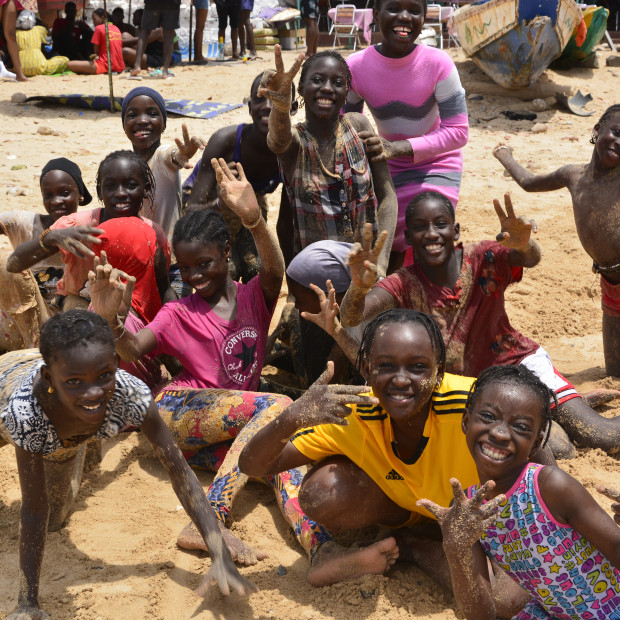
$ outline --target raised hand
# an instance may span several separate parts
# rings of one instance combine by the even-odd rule
[[[497,235],[496,240],[503,245],[509,248],[521,251],[525,250],[529,244],[532,232],[537,233],[537,226],[534,220],[528,220],[522,217],[516,217],[510,196],[507,192],[504,196],[506,211],[505,213],[498,200],[494,199],[493,204],[501,225],[501,232]]]
[[[89,271],[88,277],[93,311],[106,319],[112,325],[117,316],[126,317],[131,306],[132,293],[135,283],[135,278],[113,267],[107,260],[106,252],[102,250],[101,258],[95,257],[94,262],[94,270]]]
[[[602,485],[597,485],[596,490],[600,493],[604,495],[613,501],[611,508],[614,514],[613,518],[618,525],[620,525],[620,492],[614,489],[609,488]]]
[[[316,314],[305,312],[301,313],[302,318],[312,322],[323,329],[328,334],[333,337],[340,324],[337,318],[339,311],[339,306],[335,299],[336,292],[330,279],[326,281],[327,291],[327,296],[321,288],[313,284],[310,284],[311,289],[315,292],[319,300],[320,308],[320,312]]]
[[[322,374],[294,404],[303,418],[303,426],[314,426],[322,424],[348,425],[346,419],[351,413],[350,404],[363,405],[377,405],[379,402],[377,398],[360,394],[365,388],[358,386],[329,384],[334,372],[333,362],[330,361]]]
[[[182,133],[183,139],[175,138],[175,142],[178,150],[175,158],[180,165],[187,169],[192,168],[191,164],[188,163],[198,150],[202,150],[206,147],[206,142],[204,139],[193,136],[190,137],[188,129],[184,122],[182,125]]]
[[[454,501],[451,507],[442,507],[427,499],[418,500],[417,505],[425,508],[435,516],[441,528],[445,543],[457,550],[468,550],[494,522],[499,505],[505,500],[505,495],[500,494],[485,504],[481,503],[486,496],[495,486],[495,482],[490,480],[480,487],[471,500],[467,498],[460,483],[455,477],[449,480],[453,490]]]
[[[218,542],[215,536],[209,536],[207,542],[210,555],[214,560],[210,569],[203,579],[199,587],[195,590],[195,594],[199,597],[204,597],[208,592],[212,584],[217,584],[221,592],[224,596],[228,596],[232,590],[241,596],[246,596],[258,591],[258,587],[253,583],[246,579],[240,574],[233,561],[220,535]]]
[[[347,258],[347,263],[350,269],[352,282],[356,287],[369,291],[376,282],[378,277],[377,270],[378,259],[388,236],[388,231],[383,231],[379,234],[373,248],[372,241],[373,233],[371,224],[366,223],[364,227],[362,244],[355,243]]]
[[[274,106],[282,111],[289,112],[291,107],[292,90],[291,85],[305,58],[303,53],[298,56],[293,65],[289,71],[285,71],[281,51],[281,46],[276,44],[274,50],[276,70],[267,69],[264,73],[258,91],[258,96],[264,96],[271,100]]]
[[[101,240],[94,235],[100,235],[106,231],[92,226],[78,226],[63,229],[53,230],[48,233],[44,238],[43,245],[51,249],[54,246],[61,250],[65,250],[79,258],[85,258],[92,257],[96,254],[85,244],[100,244]]]
[[[240,163],[236,163],[237,178],[225,160],[213,158],[211,163],[215,171],[217,182],[220,188],[220,197],[226,205],[241,219],[244,226],[252,228],[258,223],[258,218],[262,218],[262,214],[253,189],[246,177],[243,168]]]

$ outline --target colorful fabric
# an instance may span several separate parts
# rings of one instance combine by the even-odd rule
[[[54,426],[47,417],[33,393],[33,382],[40,368],[44,363],[39,352],[35,349],[7,353],[0,357],[0,435],[5,441],[30,452],[37,453],[63,460],[77,452],[80,444],[86,441],[61,440],[56,433]],[[146,414],[151,401],[151,395],[146,385],[122,370],[117,370],[116,375],[116,386],[114,394],[108,404],[105,420],[93,437],[101,439],[114,436],[127,426],[140,426]]]
[[[403,157],[387,161],[398,199],[399,214],[393,249],[402,253],[408,248],[404,237],[406,208],[413,198],[422,191],[435,190],[449,198],[456,208],[462,173],[462,148],[468,141],[468,121],[465,96],[454,62],[445,51],[418,44],[411,53],[402,58],[389,58],[380,54],[374,46],[350,55],[347,59],[353,77],[345,111],[362,111],[365,101],[373,116],[380,136],[390,141],[409,140],[414,154],[413,158]]]
[[[468,394],[474,378],[445,374],[440,387],[433,393],[431,407],[421,440],[414,455],[408,460],[401,459],[398,454],[390,417],[381,406],[362,406],[350,405],[352,412],[347,418],[348,426],[328,424],[302,429],[291,438],[291,442],[302,454],[315,461],[334,455],[343,454],[369,475],[387,496],[400,506],[412,512],[411,523],[423,517],[434,518],[431,513],[416,504],[419,499],[428,498],[442,506],[448,506],[453,495],[449,479],[457,476],[460,480],[477,481],[478,476],[475,464],[468,449],[461,426],[461,422]],[[463,482],[464,487],[472,482]]]
[[[165,99],[167,113],[194,118],[208,119],[244,106],[243,103],[232,104],[192,100]],[[29,97],[26,101],[40,103],[44,105],[62,105],[93,110],[110,110],[110,96],[97,95],[67,94],[56,96],[37,96]],[[114,110],[121,111],[123,97],[114,97]]]
[[[377,201],[375,196],[369,164],[362,140],[346,117],[341,117],[336,130],[335,155],[335,173],[328,172],[320,158],[317,143],[302,123],[296,126],[300,142],[294,176],[291,180],[282,175],[294,215],[294,249],[296,254],[312,243],[329,239],[351,243],[360,240],[365,221],[372,223],[376,233],[376,217]]]
[[[26,76],[30,77],[38,75],[50,75],[64,72],[69,58],[62,56],[56,56],[47,60],[41,50],[41,45],[45,43],[47,39],[47,30],[41,26],[36,26],[30,30],[16,30],[16,37],[19,49],[19,56],[22,68]]]
[[[65,268],[64,277],[58,282],[57,291],[59,295],[79,295],[88,279],[88,273],[93,267],[93,258],[78,258],[68,251],[61,249],[60,251]],[[50,228],[54,230],[78,226],[99,226],[104,209],[96,208],[89,210],[79,211],[74,214],[62,217],[53,224]],[[169,266],[170,262],[170,245],[164,232],[159,225],[146,218],[141,218],[155,230],[158,245],[163,250]]]
[[[155,271],[155,254],[158,247],[155,230],[147,222],[137,217],[110,219],[98,225],[105,232],[98,236],[102,243],[92,247],[95,254],[100,257],[102,251],[106,252],[107,258],[111,265],[136,279],[132,296],[132,308],[140,318],[148,323],[153,320],[162,306]]]
[[[543,465],[528,463],[500,506],[496,521],[479,540],[488,557],[496,561],[509,576],[532,595],[533,599],[514,619],[521,620],[539,618],[565,620],[577,620],[585,618],[612,620],[620,620],[620,571],[586,539],[570,526],[559,522],[553,517],[541,495],[538,480]],[[477,485],[467,489],[468,496],[473,498]]]
[[[247,481],[247,476],[241,473],[238,466],[238,458],[242,449],[256,432],[278,416],[292,401],[286,397],[275,394],[210,389],[206,390],[183,389],[179,390],[164,389],[156,398],[160,413],[191,467],[218,472],[208,491],[208,498],[219,520],[225,523],[228,519],[233,501]],[[297,497],[305,473],[299,468],[262,479],[264,483],[273,488],[283,515],[294,531],[301,545],[311,557],[321,544],[332,538],[323,528],[311,520],[301,511]]]
[[[208,303],[197,294],[165,304],[147,328],[151,330],[157,339],[156,355],[165,353],[175,356],[181,363],[184,369],[173,381],[170,387],[203,389],[212,388],[254,391],[258,386],[264,360],[268,329],[275,305],[275,301],[268,307],[261,289],[259,277],[255,277],[247,284],[235,283],[237,290],[237,315],[230,321],[221,318],[211,308]]]
[[[122,36],[120,31],[113,23],[108,23],[108,29],[111,59],[111,68],[113,72],[122,73],[125,68],[122,52]],[[106,42],[105,24],[101,24],[95,27],[93,36],[91,40],[92,44],[98,46],[98,54],[99,58],[94,60],[97,67],[97,74],[106,73],[108,70],[108,60]]]
[[[602,294],[601,305],[603,313],[611,317],[620,317],[620,284],[613,284],[606,279],[604,275],[601,275],[600,279],[600,283]]]
[[[540,347],[511,326],[505,308],[505,290],[510,284],[521,281],[522,268],[511,268],[508,258],[510,250],[495,241],[486,241],[467,246],[458,245],[457,250],[462,249],[463,254],[460,277],[453,290],[434,284],[427,278],[419,264],[408,266],[382,280],[376,285],[392,294],[398,307],[415,309],[430,315],[440,327],[446,346],[447,368],[450,372],[477,377],[485,368],[495,365],[515,365]]]

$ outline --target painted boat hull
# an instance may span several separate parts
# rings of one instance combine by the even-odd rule
[[[483,71],[497,83],[506,88],[522,88],[531,86],[554,60],[559,57],[569,40],[574,29],[581,19],[581,12],[574,0],[491,0],[483,4],[467,6],[457,10],[452,19],[463,50]]]

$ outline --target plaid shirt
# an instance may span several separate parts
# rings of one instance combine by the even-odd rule
[[[294,214],[294,249],[296,254],[313,242],[331,240],[352,243],[360,239],[365,221],[372,223],[376,233],[376,215],[377,203],[372,181],[369,162],[362,141],[348,120],[343,116],[338,123],[335,148],[335,174],[328,171],[320,159],[318,145],[302,123],[296,126],[301,141],[294,176],[289,181],[283,173],[284,182]]]

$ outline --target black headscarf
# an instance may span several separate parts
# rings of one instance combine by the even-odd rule
[[[82,178],[81,171],[78,165],[66,158],[62,157],[60,158],[52,159],[45,165],[41,173],[40,182],[47,173],[53,170],[60,170],[68,174],[73,178],[77,185],[82,198],[79,203],[81,205],[88,205],[92,200],[92,196],[86,187]]]

